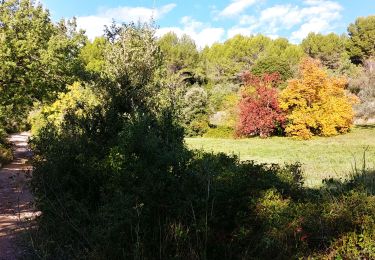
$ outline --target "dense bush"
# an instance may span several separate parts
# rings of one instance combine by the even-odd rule
[[[299,78],[289,81],[287,88],[282,91],[280,98],[280,105],[282,109],[288,113],[287,117],[288,123],[285,129],[287,135],[303,139],[307,139],[314,135],[330,136],[348,132],[352,126],[354,114],[352,106],[357,102],[357,97],[345,93],[346,81],[344,78],[334,77],[329,77],[326,71],[321,68],[318,61],[309,58],[302,61],[300,67],[300,74]]]
[[[203,137],[214,138],[233,138],[235,135],[235,131],[232,127],[224,126],[211,126],[209,130],[205,133]]]
[[[224,84],[222,84],[218,83],[220,84],[216,84],[213,86],[209,86],[209,102],[210,108],[214,111],[220,111],[228,109],[236,105],[227,101],[229,99],[238,92],[240,88],[239,84],[230,83]]]
[[[75,116],[79,117],[83,117],[86,115],[96,107],[98,107],[100,103],[100,99],[99,94],[93,91],[92,87],[87,86],[83,86],[77,82],[72,85],[67,87],[67,93],[60,93],[58,97],[54,103],[50,105],[45,105],[37,110],[30,114],[29,119],[32,129],[31,128],[32,133],[37,135],[41,129],[45,128],[49,123],[59,128],[64,120],[65,115],[69,113],[74,113]]]
[[[0,167],[5,164],[9,162],[13,159],[13,156],[10,145],[7,141],[6,138],[7,134],[6,134],[5,130],[0,127]]]
[[[4,115],[3,109],[4,108],[0,106],[0,167],[5,164],[9,162],[13,159],[13,155],[9,144],[6,139],[7,135],[6,129],[5,129],[4,125],[6,125],[5,121],[7,120],[6,117],[7,119],[6,112]]]
[[[67,125],[62,133],[51,130],[36,140],[37,154],[41,157],[35,165],[34,191],[38,199],[38,207],[43,211],[35,238],[40,250],[46,253],[45,257],[76,258],[154,258],[173,259],[177,258],[192,259],[244,259],[248,258],[277,259],[305,257],[311,255],[348,257],[353,255],[353,250],[362,256],[371,251],[372,226],[368,224],[375,220],[375,199],[354,182],[346,184],[327,185],[319,191],[304,189],[299,165],[290,165],[286,167],[259,165],[249,162],[239,163],[238,158],[187,151],[182,144],[183,132],[166,114],[158,119],[147,116],[134,116],[110,142],[91,142],[105,137],[93,130],[79,133]],[[357,237],[360,244],[353,242],[352,237]]]
[[[125,124],[123,130],[109,142],[116,145],[100,145],[91,141],[98,131],[78,132],[69,125],[65,125],[61,134],[51,129],[36,141],[37,154],[44,156],[37,162],[33,180],[36,193],[39,199],[38,204],[43,213],[39,220],[38,236],[41,248],[56,257],[73,257],[112,258],[152,258],[156,255],[161,258],[187,258],[191,259],[212,258],[223,255],[233,259],[248,254],[241,244],[255,242],[263,236],[258,233],[262,225],[254,214],[255,207],[261,207],[255,198],[261,195],[263,190],[273,189],[282,196],[299,194],[301,187],[301,181],[298,169],[292,167],[281,169],[277,167],[269,168],[251,163],[240,164],[236,158],[189,152],[182,145],[183,132],[171,122],[168,116],[158,119],[150,117],[135,117]],[[265,256],[274,254],[260,248],[250,255],[262,254]],[[282,246],[275,240],[271,246]],[[247,227],[253,221],[254,229]]]
[[[5,164],[11,162],[13,158],[13,155],[11,150],[9,146],[10,145],[4,144],[0,144],[0,167],[1,167]]]
[[[266,56],[257,60],[257,61],[251,69],[251,72],[256,75],[261,76],[265,74],[268,74],[277,73],[280,75],[282,80],[287,80],[293,77],[293,71],[290,65],[289,66],[289,61],[278,56]]]
[[[201,136],[209,129],[208,122],[208,97],[206,91],[202,88],[198,86],[194,86],[188,89],[184,97],[183,107],[181,112],[182,114],[183,122],[185,126],[187,136]]]
[[[262,137],[267,137],[271,135],[282,131],[283,125],[285,120],[285,116],[283,112],[279,107],[278,98],[277,86],[280,82],[280,78],[279,74],[266,74],[261,77],[258,77],[248,73],[244,75],[244,83],[246,88],[243,92],[242,98],[239,104],[239,121],[237,127],[237,134],[240,136],[253,136],[258,135]]]

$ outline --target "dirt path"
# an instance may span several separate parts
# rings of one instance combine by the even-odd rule
[[[17,247],[17,237],[26,227],[27,220],[32,218],[35,214],[32,205],[32,197],[26,185],[27,181],[30,177],[31,171],[31,167],[28,162],[32,155],[28,148],[27,144],[29,137],[29,133],[22,133],[18,134],[14,134],[9,137],[9,141],[13,144],[14,158],[13,162],[0,169],[0,260],[11,260],[15,259],[22,254],[22,250]]]

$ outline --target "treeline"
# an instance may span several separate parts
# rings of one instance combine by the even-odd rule
[[[288,135],[304,138],[308,138],[315,134],[328,136],[349,131],[354,119],[365,123],[374,116],[373,102],[374,96],[372,89],[374,82],[374,51],[372,31],[374,26],[374,16],[364,18],[360,18],[348,27],[349,34],[340,36],[333,33],[326,35],[312,33],[298,45],[292,44],[281,38],[274,40],[261,35],[247,37],[239,35],[222,43],[215,44],[202,50],[198,50],[193,40],[187,35],[180,37],[171,32],[156,40],[162,54],[162,61],[159,69],[161,81],[165,87],[159,93],[166,100],[172,100],[180,121],[184,127],[187,136],[227,137],[260,135],[267,136],[274,133]],[[289,91],[297,86],[291,82],[301,79],[302,73],[305,79],[314,77],[322,82],[322,86],[316,86],[315,90],[324,89],[332,98],[337,94],[329,87],[331,81],[336,82],[336,89],[341,88],[341,101],[331,103],[339,108],[341,104],[348,108],[344,111],[336,111],[335,120],[341,122],[328,125],[322,121],[333,121],[323,116],[332,113],[315,107],[316,103],[308,102],[300,111],[304,110],[303,117],[314,117],[314,113],[322,114],[323,119],[312,122],[295,122],[296,115],[289,106],[281,106],[281,112],[285,114],[285,125],[276,120],[266,135],[260,134],[258,129],[252,132],[241,131],[245,120],[242,115],[250,109],[244,107],[244,101],[250,97],[258,99],[254,92],[257,86],[245,80],[248,74],[260,78],[278,74],[278,82],[266,88],[275,88],[277,103],[282,103],[288,88],[290,95],[289,99],[293,99],[293,92],[299,92],[306,101],[310,97],[300,88]],[[78,55],[81,64],[80,72],[85,71],[92,79],[99,78],[105,62],[105,50],[109,44],[109,40],[103,36],[91,42],[86,40]],[[309,57],[320,62],[314,72],[303,73],[303,67]],[[255,122],[251,123],[247,119],[248,128],[259,128]],[[263,106],[263,111],[271,109]],[[289,130],[293,128],[300,128],[296,131]],[[304,84],[310,84],[305,80]],[[342,103],[343,98],[347,101]]]
[[[336,116],[337,120],[346,122],[345,127],[335,124],[328,126],[337,129],[328,131],[321,129],[326,127],[322,121],[318,122],[294,122],[293,117],[289,108],[282,109],[284,113],[288,114],[285,126],[279,122],[273,122],[273,129],[282,128],[275,132],[303,138],[307,138],[313,134],[332,135],[340,132],[352,124],[354,114],[356,119],[365,123],[374,116],[372,91],[374,84],[374,38],[375,16],[359,18],[348,27],[348,35],[339,35],[332,33],[326,35],[311,33],[298,45],[292,44],[286,39],[281,38],[273,40],[263,35],[258,35],[249,37],[238,35],[222,43],[218,43],[199,51],[192,40],[188,36],[178,37],[172,33],[166,35],[157,41],[166,57],[165,66],[168,75],[176,77],[182,81],[179,86],[181,106],[190,111],[196,111],[192,114],[188,113],[183,119],[189,136],[200,135],[219,137],[232,137],[236,135],[244,136],[259,135],[259,131],[241,131],[245,120],[242,115],[244,110],[248,112],[249,108],[244,108],[244,99],[248,99],[249,95],[259,101],[258,95],[249,93],[255,91],[257,83],[246,81],[247,74],[261,78],[265,76],[278,74],[278,82],[267,88],[276,88],[276,103],[281,102],[280,92],[286,88],[292,89],[296,87],[291,85],[291,79],[298,80],[304,73],[304,77],[326,78],[326,85],[317,87],[325,90],[329,81],[333,80],[339,84],[347,97],[347,104],[354,107],[354,112],[348,107],[347,112],[341,111],[341,115],[347,113],[352,114],[352,118],[341,118],[339,110]],[[321,71],[320,75],[308,72],[309,76],[303,72],[303,67],[307,57],[320,61]],[[184,104],[181,100],[188,99],[194,92],[198,103],[188,101]],[[257,128],[256,123],[248,120],[246,128]],[[312,110],[318,110],[308,103],[303,109]],[[314,117],[307,110],[303,117]],[[309,99],[308,94],[299,91],[299,95],[306,95],[304,99]],[[355,103],[353,95],[357,95],[360,99]],[[296,127],[301,129],[293,132],[289,129]],[[328,114],[323,110],[317,111],[321,114]],[[335,93],[331,91],[330,95],[334,97]],[[262,111],[269,109],[264,106]]]
[[[164,93],[165,99],[172,99],[176,110],[180,111],[179,116],[188,136],[204,135],[209,136],[230,136],[247,134],[241,132],[240,103],[253,87],[244,77],[249,73],[254,76],[261,77],[277,73],[280,80],[273,87],[278,89],[277,97],[287,87],[289,80],[300,78],[302,61],[309,57],[320,61],[322,69],[327,73],[326,77],[343,79],[343,88],[361,99],[354,105],[356,120],[364,122],[373,118],[375,112],[373,108],[374,62],[374,31],[375,16],[357,18],[354,23],[349,25],[347,35],[338,35],[331,33],[326,35],[311,33],[298,45],[290,43],[287,39],[281,38],[273,40],[263,35],[247,36],[238,35],[224,42],[199,50],[192,39],[186,35],[179,37],[173,33],[169,33],[156,40],[161,52],[160,79],[165,87],[159,91]],[[18,1],[13,0],[2,3],[0,8],[1,24],[0,53],[2,62],[0,66],[0,86],[2,94],[0,98],[0,119],[2,127],[6,132],[30,128],[30,121],[26,117],[32,110],[34,115],[44,104],[52,104],[60,93],[66,93],[74,82],[86,82],[98,80],[101,76],[105,60],[105,50],[109,44],[110,38],[103,36],[90,42],[82,31],[77,31],[75,19],[52,24],[48,11],[30,1]]]
[[[0,74],[2,126],[7,131],[31,128],[34,134],[31,144],[34,152],[32,187],[36,206],[42,213],[37,219],[37,225],[30,233],[30,246],[36,258],[53,259],[223,259],[357,258],[374,258],[375,223],[373,173],[364,171],[357,172],[353,179],[343,182],[327,180],[319,190],[304,188],[300,165],[258,165],[221,154],[215,155],[187,149],[184,144],[185,135],[208,134],[212,127],[208,117],[216,111],[226,111],[224,131],[233,132],[236,119],[230,117],[249,85],[265,89],[255,103],[273,103],[270,107],[277,112],[292,103],[287,97],[284,104],[273,102],[278,89],[290,90],[290,84],[303,87],[306,81],[318,82],[315,87],[329,90],[329,96],[346,99],[342,82],[329,80],[339,72],[337,68],[328,73],[316,60],[307,59],[301,46],[292,45],[283,39],[273,40],[263,36],[237,37],[198,52],[193,41],[185,36],[180,39],[171,33],[157,40],[154,26],[147,24],[128,24],[106,28],[104,36],[92,42],[88,41],[83,32],[76,31],[75,20],[52,24],[48,11],[28,0],[0,1]],[[361,69],[371,53],[358,57],[344,48],[345,68]],[[328,110],[324,92],[317,91],[313,103]],[[365,24],[373,24],[373,17],[368,17]],[[288,115],[275,116],[283,122]],[[357,93],[364,91],[361,83]],[[360,18],[354,27],[363,23]]]

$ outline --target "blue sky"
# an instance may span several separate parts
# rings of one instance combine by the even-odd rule
[[[172,30],[179,35],[186,33],[194,39],[200,48],[215,42],[221,42],[237,34],[250,35],[261,33],[274,38],[285,37],[297,44],[311,31],[324,33],[335,32],[340,34],[346,32],[347,26],[360,16],[375,15],[375,0],[244,0],[192,0],[188,1],[178,0],[130,0],[126,1],[116,0],[41,0],[45,7],[49,9],[54,20],[76,16],[79,28],[85,29],[90,39],[102,34],[104,25],[110,24],[113,18],[118,22],[147,21],[153,16],[160,29],[156,32],[160,35]]]

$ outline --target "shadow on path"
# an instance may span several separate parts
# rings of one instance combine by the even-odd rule
[[[18,235],[28,227],[30,222],[37,214],[32,205],[32,196],[27,186],[27,183],[31,176],[32,168],[28,163],[29,159],[31,158],[32,154],[28,147],[29,133],[12,134],[8,139],[13,145],[14,160],[9,164],[0,169],[0,260],[11,260],[16,259],[22,255],[23,253],[21,249],[17,248],[18,240],[17,241]]]

